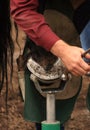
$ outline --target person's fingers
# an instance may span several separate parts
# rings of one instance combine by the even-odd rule
[[[85,55],[85,58],[90,59],[90,54],[89,53]]]
[[[81,76],[86,74],[88,72],[86,71],[82,68],[79,66],[78,66],[77,70],[76,68],[72,70],[72,74],[76,75],[77,76]]]
[[[78,62],[71,67],[69,65],[70,69],[69,67],[70,70],[69,71],[73,74],[77,76],[79,76],[86,75],[90,70],[90,66],[82,59],[80,59],[79,62]]]
[[[87,71],[86,72],[90,71],[90,65],[89,65],[82,59],[81,58],[80,67],[84,69],[83,70]]]

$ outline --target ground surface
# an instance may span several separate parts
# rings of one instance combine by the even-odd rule
[[[17,45],[15,47],[14,62],[14,66],[13,83],[13,88],[12,86],[9,90],[8,101],[8,115],[6,114],[5,99],[5,87],[0,97],[0,130],[29,130],[33,130],[35,129],[34,124],[33,124],[30,122],[26,122],[23,118],[23,110],[24,102],[22,100],[19,89],[18,84],[17,70],[16,59],[18,57],[19,53],[19,49]],[[90,83],[90,78],[84,77],[83,83],[83,87],[77,101],[73,112],[71,118],[66,125],[67,126],[66,130],[90,130],[90,114],[88,110],[87,111],[86,102],[86,97],[88,85],[89,81]],[[23,48],[22,44],[25,39],[23,36],[22,32],[20,32],[20,37],[23,37],[21,41],[21,48]]]
[[[22,100],[19,89],[18,90],[18,86],[13,92],[9,91],[8,106],[8,116],[6,113],[5,100],[5,96],[4,91],[0,98],[0,130],[8,130],[6,129],[11,130],[35,130],[34,124],[33,124],[30,122],[26,122],[23,118],[23,110],[24,102]],[[71,118],[66,125],[66,130],[90,130],[90,114],[88,110],[87,111],[86,103],[86,99],[85,101],[87,91],[86,86],[87,86],[86,84],[88,83],[89,79],[85,78],[84,77],[83,88],[84,88],[81,93],[79,97],[78,98],[76,105],[72,114]],[[15,84],[14,85],[15,87]]]

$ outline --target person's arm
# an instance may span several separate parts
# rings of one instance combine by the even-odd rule
[[[78,76],[79,75],[83,75],[90,71],[90,66],[86,63],[84,61],[81,56],[81,54],[85,51],[82,49],[77,47],[71,46],[66,43],[62,40],[53,32],[45,21],[44,16],[40,14],[37,12],[38,4],[38,0],[10,0],[11,4],[11,14],[15,21],[22,29],[22,30],[26,32],[26,33],[37,45],[41,46],[47,50],[51,52],[62,60],[64,64],[71,73]],[[89,58],[90,60],[90,56],[89,54],[87,58]]]
[[[76,46],[72,46],[67,44],[65,41],[61,40],[60,40],[56,42],[52,47],[50,51],[55,55],[58,57],[60,57],[62,61],[68,70],[73,74],[77,76],[82,75],[80,76],[87,74],[88,71],[90,71],[90,66],[85,62],[81,56],[85,51],[83,49]],[[87,57],[85,58],[90,59],[90,55],[89,54],[85,56]]]
[[[49,27],[47,23],[46,23],[44,18],[43,15],[37,12],[38,6],[38,0],[10,0],[11,4],[10,2],[11,8],[11,14],[15,21],[25,32],[30,38],[32,40],[38,45],[41,46],[47,50],[50,50],[53,44],[58,40],[59,40],[59,38]]]

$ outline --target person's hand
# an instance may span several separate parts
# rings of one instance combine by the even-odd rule
[[[85,52],[83,49],[75,46],[71,46],[66,43],[62,40],[60,40],[56,42],[53,46],[50,51],[55,55],[61,59],[63,63],[66,67],[73,75],[77,76],[81,76],[87,74],[90,70],[90,65],[87,64],[83,59],[81,55]],[[86,58],[90,59],[90,55],[88,54],[87,53]]]

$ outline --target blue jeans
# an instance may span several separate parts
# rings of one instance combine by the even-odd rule
[[[80,39],[81,43],[83,49],[86,50],[89,48],[90,48],[90,19],[89,21],[83,30],[80,35]],[[90,60],[85,59],[86,62],[90,62]]]

